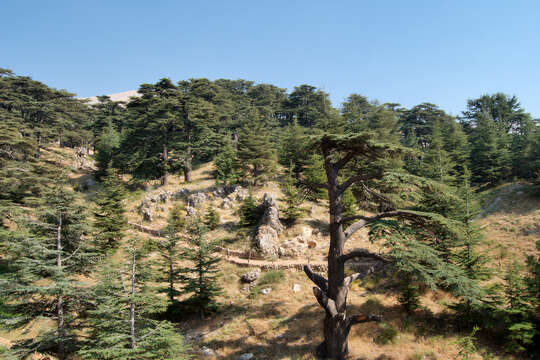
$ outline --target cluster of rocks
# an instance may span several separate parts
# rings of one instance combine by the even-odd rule
[[[299,235],[289,240],[284,241],[279,248],[278,251],[280,257],[296,257],[304,254],[307,249],[313,249],[318,246],[318,242],[312,238],[313,230],[309,227],[304,227]]]
[[[138,209],[139,213],[143,216],[144,221],[153,221],[155,216],[155,212],[158,204],[162,203],[166,203],[167,201],[180,199],[185,197],[190,191],[187,189],[180,189],[175,191],[168,191],[162,190],[149,194],[142,200],[140,205]]]
[[[261,255],[275,257],[279,256],[278,245],[278,237],[283,231],[283,226],[279,219],[279,211],[277,201],[273,195],[265,193],[263,199],[262,207],[263,209],[263,214],[261,221],[254,239],[254,244]]]
[[[203,205],[210,200],[217,199],[223,199],[220,206],[225,209],[232,208],[235,201],[242,201],[249,195],[248,190],[240,186],[237,185],[229,187],[216,187],[211,190],[206,192],[202,191],[194,191],[184,188],[173,191],[160,190],[149,194],[141,201],[138,211],[142,216],[145,221],[153,221],[156,215],[155,214],[161,204],[170,201],[182,199],[186,199],[187,203],[186,211],[189,216],[195,214],[195,210]]]
[[[223,209],[230,209],[234,206],[235,202],[243,201],[249,196],[249,192],[247,189],[240,186],[233,186],[230,190],[232,191],[223,191],[220,197],[223,197],[223,200],[219,206]],[[221,188],[219,188],[225,190],[227,189]]]

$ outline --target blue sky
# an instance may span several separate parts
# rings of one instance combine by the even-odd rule
[[[157,81],[160,77],[169,77],[175,81],[194,77],[246,79],[270,83],[289,89],[304,82],[319,87],[330,93],[334,105],[338,106],[351,93],[358,93],[383,102],[397,102],[407,107],[430,101],[455,116],[465,109],[466,99],[500,91],[518,96],[524,108],[540,118],[540,1],[435,1],[316,1],[263,1],[221,1],[111,0],[107,1],[41,0],[2,0],[0,67],[7,67],[21,75],[28,75],[53,87],[66,89],[83,96],[120,92],[137,88],[140,83]]]

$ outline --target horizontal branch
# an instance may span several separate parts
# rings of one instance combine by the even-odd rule
[[[404,217],[418,216],[418,214],[410,211],[402,210],[393,211],[385,212],[372,216],[358,215],[345,217],[341,219],[340,223],[342,224],[350,221],[359,219],[360,220],[352,224],[344,231],[346,238],[348,238],[354,234],[354,233],[370,223],[379,220],[383,218],[403,216]]]
[[[377,254],[371,252],[365,249],[357,249],[352,251],[351,251],[341,256],[341,262],[345,262],[354,258],[367,258],[377,260],[383,262],[388,262],[388,260],[381,256]]]
[[[344,193],[348,188],[358,181],[362,180],[363,178],[364,177],[360,175],[356,175],[350,177],[341,184],[339,185],[338,190],[338,195],[340,195]]]
[[[349,321],[351,326],[354,325],[362,323],[374,321],[378,322],[382,321],[382,315],[368,314],[366,315],[355,315],[350,317]]]
[[[322,276],[312,271],[309,265],[304,265],[304,271],[310,280],[314,282],[322,291],[327,292],[328,288],[328,281]]]
[[[339,160],[334,164],[334,169],[335,167],[338,171],[340,169],[348,163],[354,156],[355,155],[353,151],[349,151],[344,157]]]
[[[321,289],[317,287],[313,287],[313,292],[318,302],[326,311],[328,313],[333,317],[337,316],[338,313],[334,300],[330,299]]]

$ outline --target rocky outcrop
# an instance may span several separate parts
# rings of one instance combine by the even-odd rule
[[[188,206],[190,206],[194,208],[200,208],[208,199],[207,195],[202,192],[198,192],[192,194],[188,196]]]
[[[254,239],[255,246],[260,253],[265,256],[273,256],[277,257],[279,255],[278,244],[278,237],[283,231],[283,226],[279,219],[279,213],[277,201],[273,195],[269,194],[264,194],[262,206],[263,208],[263,215],[258,229]]]
[[[315,248],[319,245],[316,240],[312,239],[312,229],[309,227],[303,227],[301,233],[297,236],[292,239],[284,241],[280,246],[278,250],[280,257],[289,257],[293,258],[303,255],[307,249],[311,249]]]
[[[256,269],[250,271],[242,275],[241,278],[242,282],[247,283],[251,283],[257,280],[260,276],[261,272],[260,268],[256,268]]]

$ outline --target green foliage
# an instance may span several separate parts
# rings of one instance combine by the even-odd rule
[[[302,127],[295,123],[293,123],[285,128],[280,139],[278,150],[279,163],[292,169],[292,170],[297,180],[303,172],[306,165],[307,165],[310,154],[306,149],[306,144],[305,131]]]
[[[515,262],[507,269],[504,279],[505,280],[504,291],[509,305],[504,310],[505,323],[507,324],[507,342],[505,347],[508,352],[517,353],[524,352],[528,346],[533,345],[533,339],[537,332],[534,322],[534,309],[525,279],[522,275],[522,266]]]
[[[231,142],[227,141],[224,147],[214,159],[215,175],[216,180],[220,183],[228,185],[233,184],[237,182],[239,178],[236,169],[236,152]]]
[[[85,209],[72,191],[66,189],[64,184],[59,183],[54,190],[46,192],[35,213],[35,217],[26,216],[19,221],[17,232],[2,233],[2,243],[7,242],[7,259],[11,264],[8,277],[0,280],[0,297],[9,301],[10,312],[18,315],[4,319],[6,326],[21,327],[38,317],[55,320],[57,327],[30,338],[16,342],[9,352],[15,356],[23,358],[35,351],[54,355],[62,359],[78,347],[78,339],[75,332],[81,320],[75,315],[81,311],[89,300],[85,285],[79,281],[79,276],[88,273],[94,258],[92,245],[87,236],[89,232],[86,222],[88,215]]]
[[[210,206],[205,216],[204,221],[205,225],[211,230],[215,230],[220,224],[221,222],[220,217],[216,210],[215,211],[214,207]]]
[[[401,304],[407,313],[411,314],[420,307],[420,297],[418,285],[417,285],[409,274],[404,274],[400,282],[400,288],[401,294],[398,298],[399,303]]]
[[[306,186],[310,191],[309,197],[313,200],[326,199],[328,196],[327,192],[325,188],[318,186],[321,184],[325,184],[327,180],[324,168],[324,161],[321,155],[315,154],[309,157],[307,164],[306,169],[304,173],[305,177],[304,182]]]
[[[293,168],[291,167],[286,173],[286,175],[281,186],[285,197],[284,199],[286,206],[282,211],[284,218],[288,220],[291,224],[296,222],[304,215],[305,211],[301,206],[305,199],[305,192],[300,188],[295,185],[295,180],[293,176]]]
[[[460,337],[456,342],[459,348],[458,356],[462,360],[471,360],[472,356],[476,351],[476,346],[474,342],[475,340],[475,336],[479,328],[475,326],[469,335]]]
[[[275,174],[277,161],[276,157],[276,153],[268,131],[262,123],[252,120],[245,125],[241,130],[239,136],[237,155],[238,161],[238,170],[243,176],[249,182],[255,185],[268,180]]]
[[[104,128],[99,136],[96,140],[95,145],[95,157],[97,170],[96,175],[99,179],[106,174],[108,167],[112,164],[114,155],[117,152],[120,145],[120,134],[116,131],[112,125],[110,125]]]
[[[206,230],[205,226],[200,218],[195,218],[188,228],[190,236],[190,243],[191,247],[186,247],[182,249],[182,257],[190,262],[192,266],[181,268],[184,286],[182,290],[183,294],[192,294],[186,302],[198,309],[201,319],[203,319],[205,312],[216,310],[218,305],[215,299],[222,291],[217,283],[217,279],[220,275],[217,266],[220,259],[216,254],[216,250],[217,242],[204,239],[204,234]]]
[[[165,299],[157,294],[151,284],[155,279],[152,267],[144,261],[145,251],[145,245],[139,239],[132,239],[130,248],[126,249],[123,255],[124,264],[119,266],[110,264],[103,267],[99,275],[99,282],[93,289],[93,296],[96,300],[96,307],[88,311],[89,315],[90,335],[78,354],[84,359],[132,359],[136,358],[153,359],[187,359],[186,350],[182,338],[171,323],[164,321],[156,320],[156,316],[164,311],[166,304]]]
[[[96,232],[96,241],[103,250],[109,249],[117,247],[119,242],[124,236],[124,231],[127,224],[127,220],[125,216],[125,210],[123,202],[125,198],[125,191],[122,184],[112,169],[107,171],[107,176],[102,183],[102,187],[96,196],[95,201],[98,208],[94,215],[96,219],[94,225]]]
[[[256,285],[251,288],[248,297],[252,299],[259,295],[261,290],[269,285],[273,284],[277,284],[285,279],[285,273],[281,270],[271,270],[266,272],[261,276]]]
[[[384,323],[384,324],[379,325],[378,333],[374,339],[375,343],[382,345],[386,345],[388,344],[395,343],[395,342],[399,335],[399,330],[392,325],[388,323]]]
[[[256,203],[255,199],[250,191],[248,196],[242,203],[239,209],[240,219],[240,224],[245,227],[250,227],[254,226],[258,224],[261,218],[262,214],[261,209]]]

